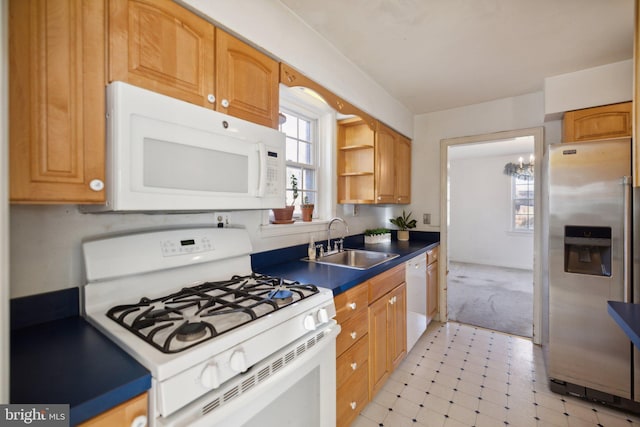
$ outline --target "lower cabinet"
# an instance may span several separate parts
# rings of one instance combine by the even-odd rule
[[[349,426],[368,402],[368,381],[366,380],[368,375],[368,347],[369,341],[366,335],[348,350],[338,357],[336,365],[337,387],[337,404],[336,408],[337,422],[337,426]]]
[[[148,424],[147,419],[148,393],[143,393],[103,413],[80,424],[79,427],[106,427],[121,426],[144,427]]]
[[[390,374],[406,356],[406,299],[405,268],[403,263],[335,297],[336,319],[342,328],[337,340],[336,382],[337,386],[337,427],[349,426],[382,386]]]
[[[406,285],[403,281],[401,285],[389,292],[369,306],[369,396],[371,400],[382,387],[389,376],[406,355]]]

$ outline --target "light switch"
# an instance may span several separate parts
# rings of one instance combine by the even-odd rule
[[[431,214],[429,213],[424,213],[423,216],[423,224],[430,224],[431,222]]]

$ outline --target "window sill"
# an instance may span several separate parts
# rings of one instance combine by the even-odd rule
[[[302,234],[326,231],[328,220],[322,220],[318,219],[310,222],[305,222],[298,220],[291,224],[264,224],[260,226],[261,236],[264,237],[272,237],[288,235]]]

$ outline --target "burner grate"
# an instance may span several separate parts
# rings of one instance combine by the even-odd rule
[[[143,298],[136,304],[120,305],[112,308],[107,312],[107,316],[152,346],[165,353],[178,353],[285,307],[319,292],[316,286],[253,273],[246,276],[234,276],[229,280],[204,283],[183,289],[167,296],[154,299]]]

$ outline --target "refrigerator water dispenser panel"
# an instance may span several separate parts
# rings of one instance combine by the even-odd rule
[[[611,277],[611,227],[566,226],[564,240],[564,267],[565,272]]]

